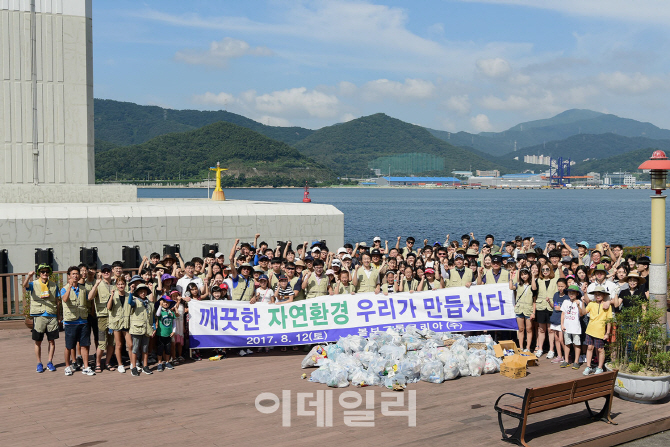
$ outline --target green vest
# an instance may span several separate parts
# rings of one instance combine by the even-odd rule
[[[403,278],[400,283],[399,292],[404,292],[415,291],[417,290],[419,281],[415,280],[417,279],[412,279],[410,284],[406,279],[407,278]]]
[[[533,310],[533,293],[532,288],[530,282],[529,284],[521,285],[517,284],[515,294],[516,292],[515,305],[514,310],[516,314],[522,314],[528,317],[532,314]]]
[[[278,274],[275,273],[274,270],[270,270],[268,275],[269,281],[269,288],[273,290],[274,290],[276,285],[279,283],[278,276],[282,274],[281,272]]]
[[[100,317],[108,317],[109,313],[107,307],[107,303],[111,294],[115,290],[115,286],[110,284],[108,285],[105,281],[101,281],[97,288],[96,295],[93,300],[97,316]]]
[[[344,284],[339,283],[339,285],[337,289],[337,294],[350,294],[355,291],[355,289],[352,283],[350,283],[346,286],[342,285]]]
[[[53,315],[57,315],[56,298],[58,294],[58,286],[50,280],[47,284],[49,295],[42,297],[41,294],[41,285],[39,279],[33,282],[32,290],[30,293],[30,315],[37,315],[45,313],[45,312]],[[39,292],[37,290],[39,286]]]
[[[293,301],[305,300],[305,294],[303,288],[301,288],[301,290],[297,293],[296,294]],[[299,278],[296,276],[289,281],[289,283],[294,290],[295,292],[295,286],[298,282]]]
[[[457,287],[464,286],[468,283],[472,283],[472,271],[470,268],[464,267],[465,271],[462,278],[461,277],[456,268],[451,268],[449,271],[450,275],[448,281],[446,281],[446,287]]]
[[[87,307],[90,315],[96,314],[95,313],[94,303],[93,300],[88,300],[88,296],[93,287],[95,283],[95,280],[94,282],[90,282],[86,281],[83,285],[80,285],[80,287],[84,286],[83,287],[86,293],[87,303]]]
[[[374,292],[379,281],[379,270],[373,267],[371,267],[369,278],[366,272],[364,266],[358,270],[356,292],[359,293],[370,292]]]
[[[329,282],[328,278],[324,273],[319,283],[316,278],[314,274],[310,275],[306,285],[306,298],[309,299],[314,298],[320,296],[328,295],[328,288]]]
[[[131,306],[130,321],[130,326],[129,330],[131,335],[144,335],[151,336],[153,329],[153,319],[154,311],[153,303],[147,300],[147,306],[145,307],[141,299],[134,297],[135,305],[134,309]]]
[[[128,296],[120,297],[117,290],[113,290],[112,308],[109,312],[109,328],[113,330],[129,329],[130,323],[130,314],[132,310],[131,306],[127,302]]]
[[[440,289],[442,288],[441,284],[439,280],[435,279],[435,280],[429,283],[428,280],[424,281],[424,285],[423,289],[424,291],[431,290]],[[430,289],[429,287],[430,284]]]
[[[553,279],[549,280],[549,286],[544,285],[546,280],[538,278],[538,290],[536,302],[537,301],[536,310],[548,310],[553,312],[553,298],[554,294],[558,291],[557,284],[558,276],[555,276]],[[550,302],[547,301],[547,298],[550,298]]]
[[[250,301],[255,293],[255,286],[253,277],[249,277],[247,281],[240,273],[238,276],[238,281],[236,287],[233,288],[231,296],[232,300],[241,301]]]
[[[487,270],[484,276],[486,279],[486,284],[489,285],[499,283],[497,284],[505,283],[509,283],[509,272],[501,267],[499,278],[498,276],[498,281],[496,281],[492,270]]]
[[[78,296],[72,288],[69,294],[69,298],[67,302],[63,301],[62,303],[63,311],[63,320],[68,322],[80,319],[86,320],[88,315],[87,296],[85,289],[83,286],[79,286],[79,291]]]

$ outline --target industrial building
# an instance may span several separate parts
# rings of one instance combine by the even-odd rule
[[[468,181],[469,186],[494,187],[537,187],[548,186],[549,182],[545,174],[537,174],[529,173],[527,174],[509,174],[498,177],[489,176],[471,177]]]
[[[380,177],[376,179],[376,183],[380,186],[453,186],[462,184],[460,180],[454,177]]]

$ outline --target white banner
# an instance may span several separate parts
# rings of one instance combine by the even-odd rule
[[[285,346],[337,341],[339,337],[354,334],[365,336],[376,330],[384,331],[388,328],[409,325],[441,332],[453,331],[518,330],[514,310],[513,293],[507,283],[501,284],[450,288],[410,293],[395,293],[387,295],[370,293],[325,296],[280,305],[223,300],[189,302],[190,348],[205,348]]]

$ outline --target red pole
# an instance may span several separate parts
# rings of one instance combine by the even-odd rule
[[[307,181],[306,182],[304,190],[304,195],[303,202],[306,203],[311,203],[311,200],[309,196],[309,191]]]

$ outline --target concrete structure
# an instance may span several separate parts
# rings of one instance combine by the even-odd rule
[[[376,179],[377,184],[381,186],[452,186],[456,184],[460,184],[462,181],[454,177],[380,177]]]
[[[508,174],[501,177],[471,177],[467,183],[471,186],[494,187],[540,187],[549,185],[549,181],[542,178],[544,174]]]
[[[603,185],[626,185],[631,186],[636,184],[636,177],[626,172],[615,172],[613,173],[607,173],[603,178]]]
[[[499,170],[476,170],[476,176],[481,177],[500,177],[500,173]]]
[[[35,248],[53,248],[56,269],[63,269],[79,263],[80,247],[97,247],[99,258],[106,263],[121,259],[122,246],[139,246],[143,256],[155,251],[162,254],[163,244],[180,244],[184,259],[202,255],[202,244],[218,243],[226,258],[235,239],[251,242],[256,232],[272,246],[278,241],[291,240],[296,246],[302,242],[325,239],[330,247],[343,246],[344,214],[331,205],[316,204],[239,201],[214,202],[195,198],[194,200],[141,200],[135,203],[84,204],[72,203],[66,205],[57,203],[4,205],[0,220],[0,247],[8,250],[10,272],[24,272],[34,269]]]
[[[39,157],[38,182],[48,184],[94,184],[93,77],[91,0],[37,0],[36,5],[37,130]],[[33,184],[33,118],[31,22],[30,0],[1,0],[0,5],[0,77],[2,81],[0,99],[0,184]]]
[[[35,185],[19,185],[5,184],[0,186],[0,203],[84,203],[137,202],[137,187],[133,185],[114,184],[110,185],[47,185],[43,184]]]

